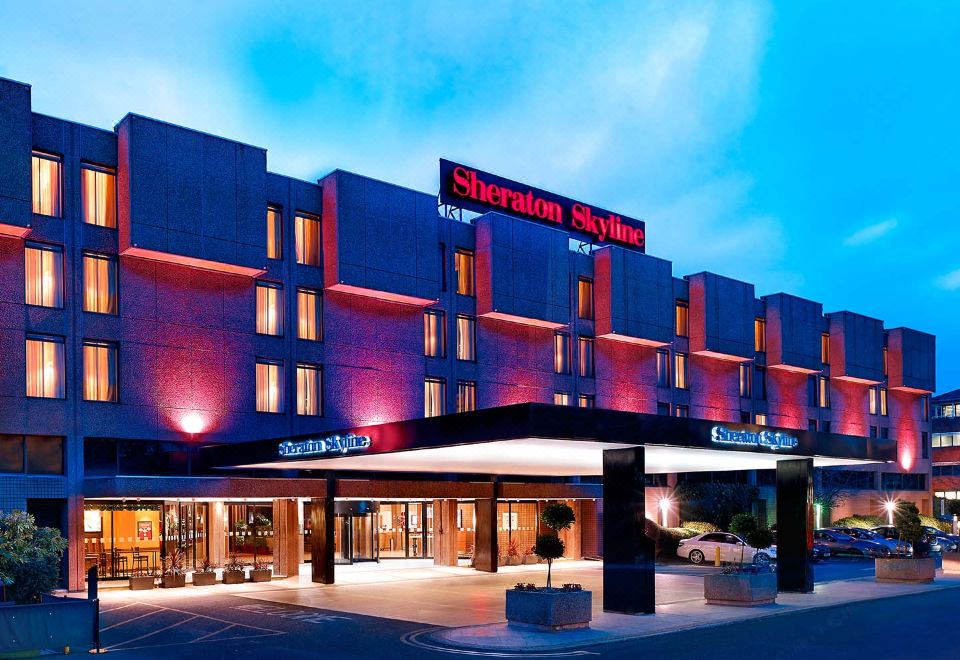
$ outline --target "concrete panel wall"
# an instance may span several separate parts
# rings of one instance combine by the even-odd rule
[[[831,376],[836,377],[846,377],[878,382],[883,381],[883,325],[881,321],[848,311],[827,314],[829,321],[831,364]]]
[[[0,78],[0,225],[9,225],[17,227],[29,227],[32,217],[31,161],[32,141],[31,91],[28,85]]]
[[[689,276],[690,306],[690,352],[713,352],[736,358],[748,359],[755,357],[753,328],[755,299],[753,285],[707,272]]]
[[[595,252],[595,265],[596,331],[598,335],[613,334],[656,342],[670,343],[674,336],[675,303],[671,262],[639,253],[614,247],[606,247]]]
[[[821,304],[784,293],[764,296],[766,308],[766,349],[768,365],[781,365],[817,371],[821,369],[821,330],[823,313]]]
[[[891,388],[904,388],[932,392],[936,390],[935,371],[935,337],[930,334],[906,328],[894,328],[887,333],[889,384]]]

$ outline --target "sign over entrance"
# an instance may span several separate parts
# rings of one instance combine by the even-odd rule
[[[645,221],[624,216],[587,204],[447,160],[440,159],[440,199],[442,203],[481,213],[494,211],[554,226],[585,237],[591,242],[611,244],[645,252]]]
[[[334,435],[323,438],[302,440],[303,441],[282,441],[278,447],[278,452],[281,457],[299,457],[310,456],[343,455],[363,451],[371,446],[373,440],[368,436],[360,436],[352,434]]]
[[[757,432],[742,430],[731,430],[721,426],[714,426],[711,431],[711,439],[714,444],[749,446],[754,447],[765,447],[775,451],[779,449],[795,449],[798,445],[798,439],[785,433],[767,430]]]

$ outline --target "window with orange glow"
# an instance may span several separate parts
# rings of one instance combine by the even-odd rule
[[[298,213],[295,217],[295,237],[297,264],[316,266],[321,266],[321,226],[319,217]]]
[[[595,396],[588,394],[579,394],[578,397],[578,406],[582,408],[595,408]]]
[[[675,326],[675,334],[679,337],[689,337],[689,306],[687,302],[677,300],[675,308],[676,313]]]
[[[457,412],[466,412],[476,410],[476,382],[460,380],[457,384]]]
[[[558,332],[554,334],[554,369],[556,374],[569,374],[571,371],[571,350],[570,335],[566,333]]]
[[[89,312],[116,315],[118,310],[117,281],[117,262],[115,257],[100,254],[86,253],[83,257],[83,284],[84,288],[83,311]]]
[[[593,338],[587,337],[578,337],[578,373],[580,377],[592,378],[595,374],[594,351],[595,343]]]
[[[94,341],[83,341],[83,378],[84,386],[83,399],[89,401],[114,402],[118,401],[117,370],[117,348],[116,344]]]
[[[27,336],[26,343],[26,393],[27,397],[52,398],[65,398],[64,339],[59,337],[39,336]]]
[[[271,206],[267,206],[267,257],[270,259],[282,259],[282,212],[279,207]]]
[[[62,163],[60,157],[33,151],[32,160],[32,209],[35,214],[57,217],[62,216]]]
[[[821,362],[825,365],[829,364],[830,360],[830,337],[829,333],[822,333],[821,338]]]
[[[297,293],[298,321],[298,338],[308,340],[319,341],[322,337],[322,298],[320,292],[312,289],[298,288]]]
[[[283,335],[283,314],[282,285],[272,283],[258,282],[256,286],[256,332],[260,334],[278,336]]]
[[[445,345],[445,313],[441,310],[425,310],[424,315],[424,356],[441,358],[446,356]]]
[[[309,364],[297,364],[297,414],[304,416],[318,416],[322,414],[322,366]]]
[[[262,359],[258,359],[256,363],[256,408],[257,412],[283,413],[283,367],[282,362]]]
[[[688,356],[684,353],[678,353],[680,352],[674,354],[674,365],[675,387],[679,389],[689,389],[688,374]]]
[[[766,352],[765,325],[765,320],[761,318],[756,318],[754,323],[755,341],[755,352],[762,353]]]
[[[476,319],[471,316],[458,314],[456,318],[457,324],[457,359],[463,361],[476,361]]]
[[[110,169],[84,163],[81,168],[81,197],[83,222],[101,227],[116,228],[117,224],[116,199],[116,179],[115,172]]]
[[[61,247],[38,244],[29,243],[25,245],[25,304],[45,307],[62,308],[63,304],[63,253]]]
[[[767,415],[763,413],[757,413],[755,416],[755,424],[763,426],[767,424]]]
[[[457,279],[457,287],[456,292],[461,295],[472,296],[476,296],[475,285],[475,261],[473,251],[458,248],[455,253],[455,261],[454,265]]]
[[[578,279],[578,318],[588,320],[594,319],[594,295],[593,282],[591,279],[582,277]]]
[[[554,405],[561,405],[566,406],[570,405],[570,394],[566,392],[554,392],[553,401]]]
[[[424,383],[424,417],[433,417],[445,414],[446,410],[446,380],[442,378],[430,377],[426,377]]]
[[[818,377],[819,389],[819,403],[821,408],[831,408],[830,397],[830,384],[828,378],[821,376]]]

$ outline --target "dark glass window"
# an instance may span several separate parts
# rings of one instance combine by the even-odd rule
[[[84,443],[84,476],[112,476],[117,474],[117,441],[110,439],[86,439]]]
[[[27,472],[31,474],[63,474],[63,438],[47,436],[26,436],[26,460]]]
[[[22,473],[24,468],[23,440],[22,436],[16,435],[0,435],[0,472],[9,473]]]

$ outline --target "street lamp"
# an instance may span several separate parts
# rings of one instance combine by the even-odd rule
[[[887,513],[888,517],[888,524],[892,526],[894,523],[894,512],[896,509],[896,502],[891,500],[886,500],[884,503],[884,507]]]
[[[671,502],[669,498],[661,498],[659,501],[659,506],[661,513],[662,526],[667,528],[668,524],[668,516],[671,506]]]

